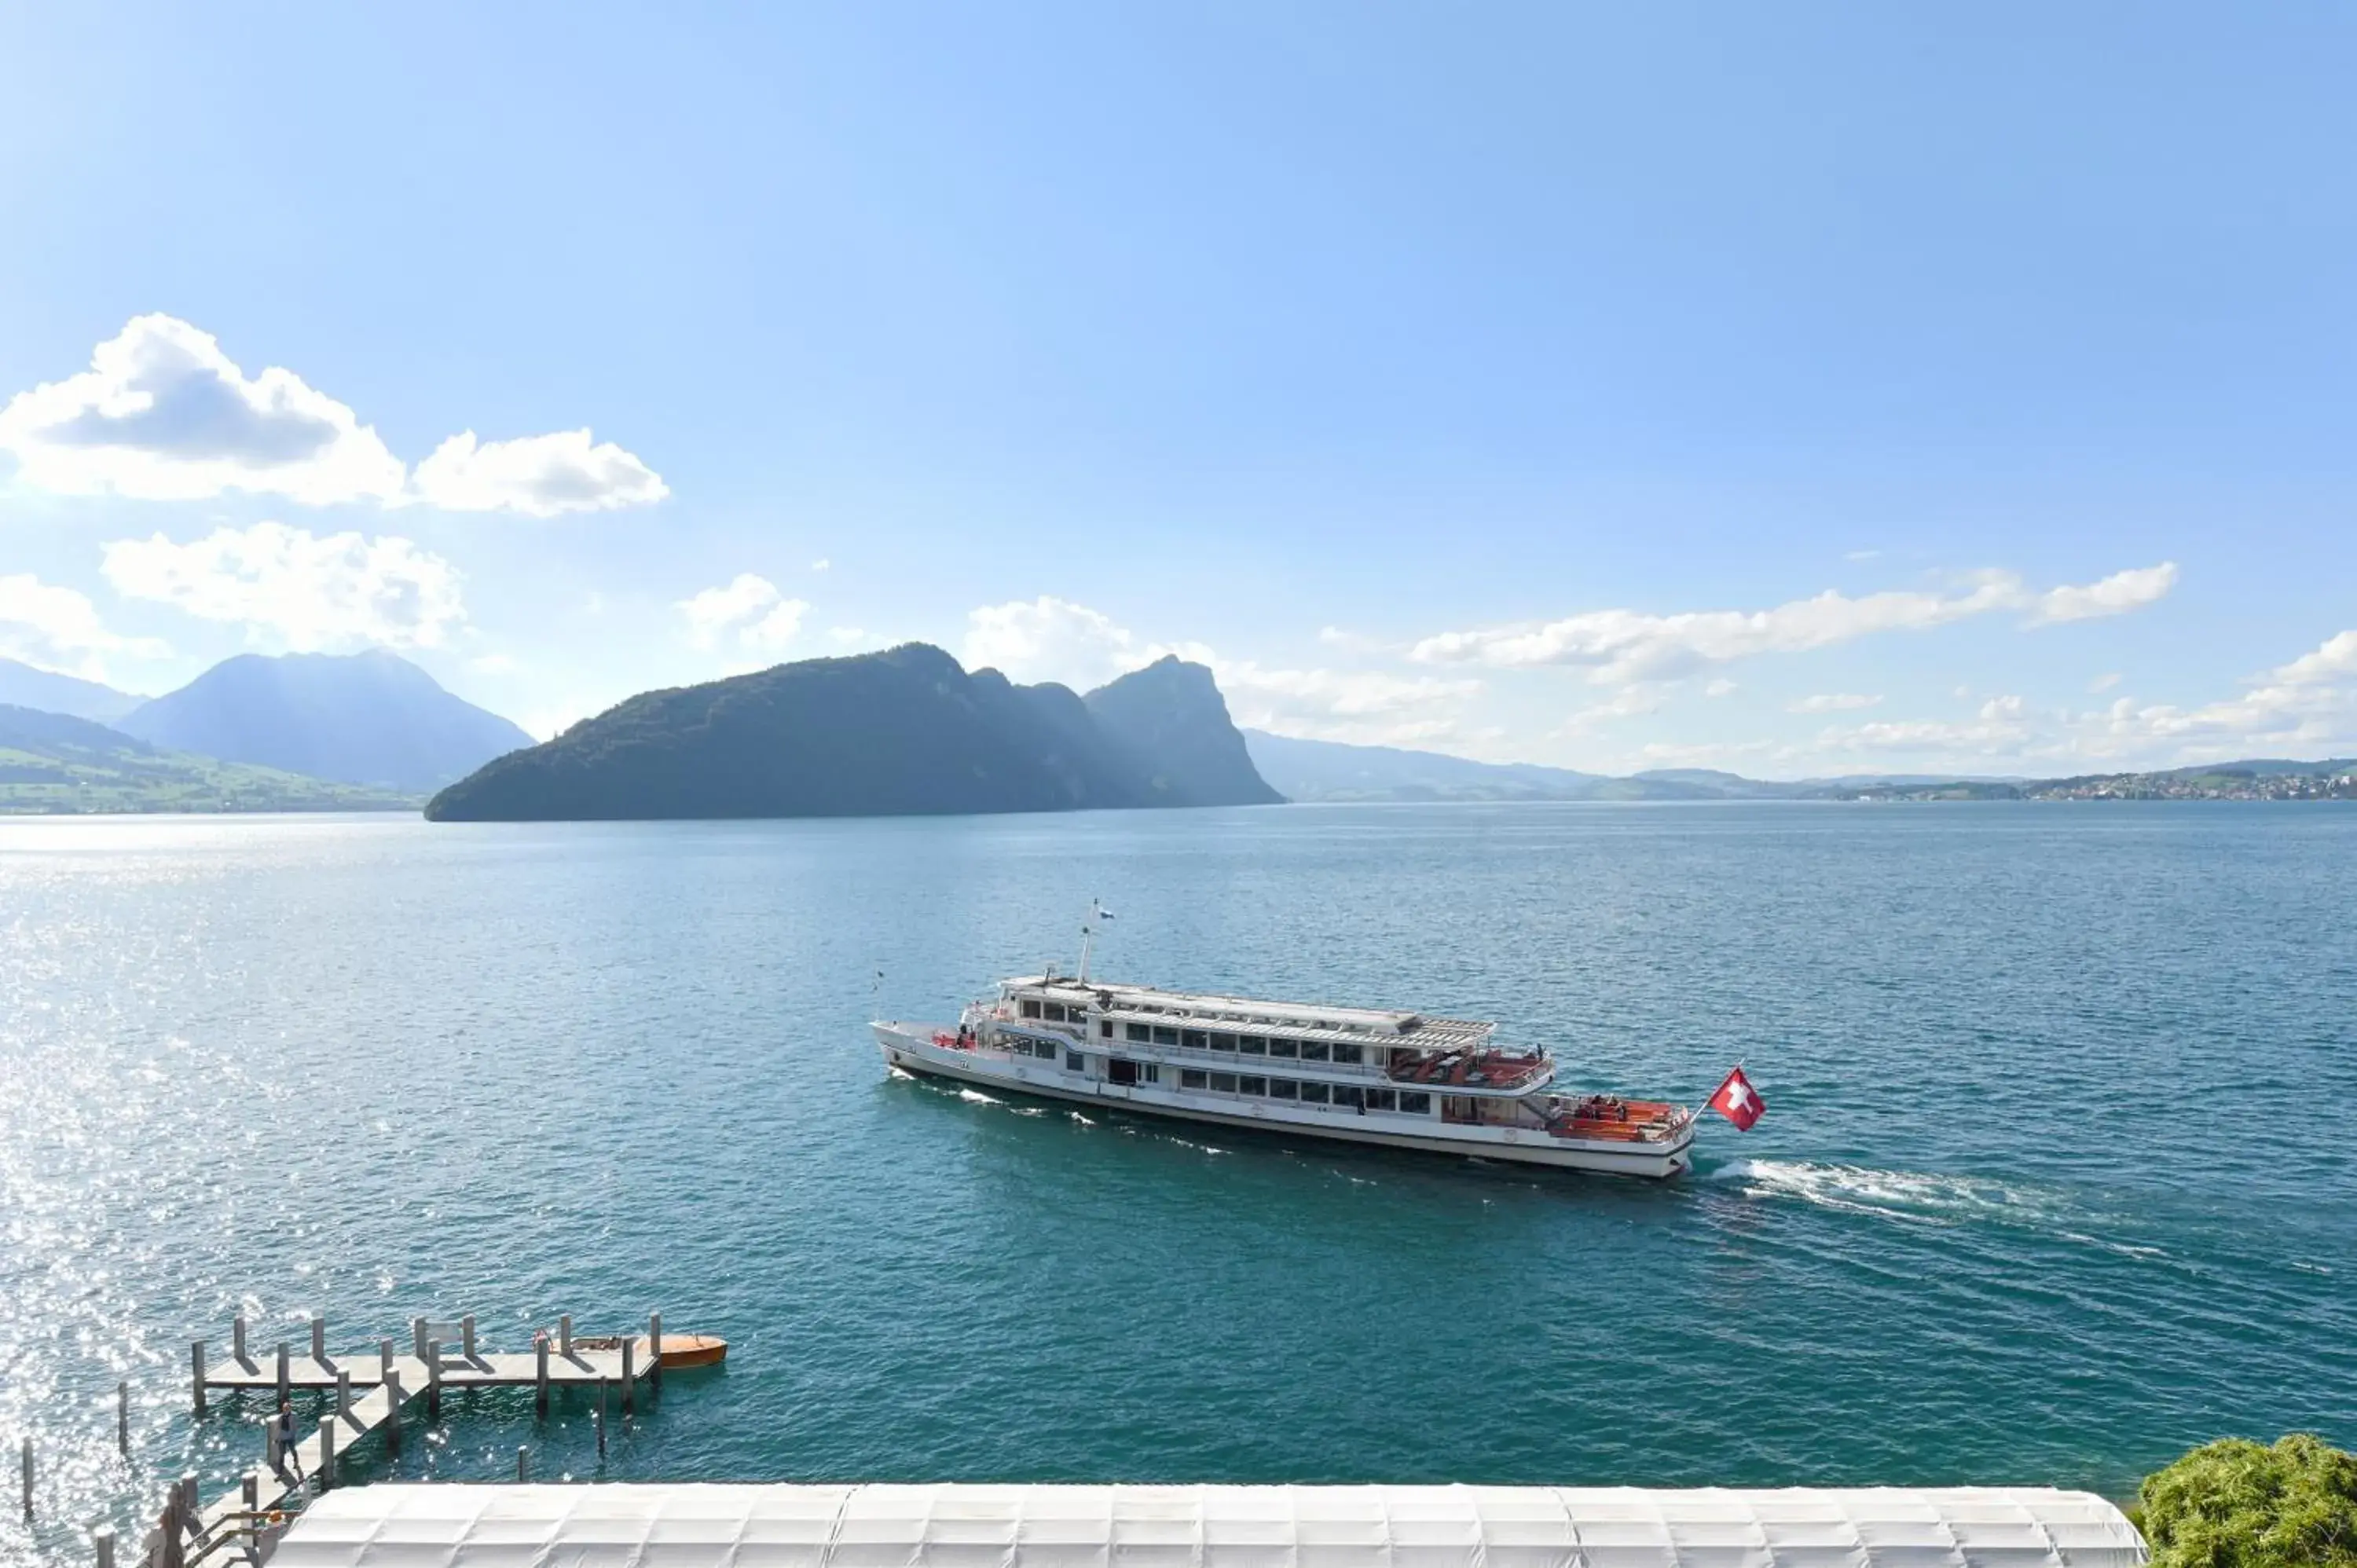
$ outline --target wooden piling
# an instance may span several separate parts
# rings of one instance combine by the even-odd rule
[[[544,1420],[548,1413],[549,1397],[549,1346],[545,1337],[537,1337],[535,1343],[536,1371],[535,1392],[535,1416]]]
[[[192,1359],[194,1391],[193,1409],[196,1417],[202,1418],[206,1413],[206,1393],[204,1344],[202,1340],[192,1341]]]
[[[573,1321],[570,1314],[559,1316],[559,1353],[568,1360],[573,1357]]]
[[[317,1476],[317,1490],[323,1493],[333,1485],[337,1458],[337,1433],[335,1420],[331,1417],[319,1423],[320,1450]]]
[[[660,1396],[662,1383],[662,1315],[657,1310],[650,1315],[649,1349],[649,1374],[651,1393]]]
[[[281,1340],[275,1346],[275,1365],[278,1400],[284,1403],[291,1398],[291,1358],[289,1342]]]
[[[250,1516],[259,1511],[260,1502],[260,1488],[259,1477],[249,1470],[242,1478],[241,1494],[241,1502],[243,1511]]]
[[[384,1443],[388,1456],[398,1456],[400,1450],[401,1428],[401,1410],[404,1397],[397,1371],[388,1367],[384,1380],[389,1407],[384,1427]]]
[[[421,1316],[412,1318],[413,1338],[413,1352],[415,1358],[422,1360],[425,1358],[427,1346],[426,1319]]]
[[[241,1314],[233,1319],[233,1331],[232,1350],[233,1359],[242,1368],[251,1365],[248,1351],[248,1320]]]
[[[461,1343],[463,1359],[471,1364],[476,1359],[476,1317],[470,1313],[463,1316],[461,1321]]]
[[[92,1544],[94,1549],[96,1568],[115,1568],[115,1551],[116,1532],[112,1525],[101,1525],[92,1532]]]
[[[626,1335],[621,1344],[621,1380],[622,1383],[621,1404],[623,1415],[628,1416],[635,1412],[635,1377],[633,1368],[633,1341]]]
[[[22,1505],[24,1516],[29,1520],[35,1513],[36,1469],[33,1438],[28,1434],[21,1438],[22,1480]]]
[[[349,1368],[339,1368],[337,1373],[337,1400],[336,1413],[340,1417],[350,1417],[352,1411],[351,1379]]]
[[[388,1337],[379,1339],[380,1359],[380,1383],[390,1383],[393,1376],[393,1340]]]
[[[528,1448],[520,1444],[516,1451],[516,1478],[519,1483],[527,1482],[529,1478],[528,1465]]]
[[[323,1367],[329,1365],[326,1346],[326,1326],[324,1316],[313,1315],[309,1320],[311,1345],[311,1357],[314,1361]]]
[[[426,1343],[425,1361],[427,1379],[426,1395],[427,1402],[427,1414],[429,1421],[438,1422],[440,1418],[441,1362],[439,1340],[429,1339]]]
[[[130,1443],[130,1400],[128,1383],[125,1380],[118,1381],[118,1453],[124,1457],[128,1458]]]

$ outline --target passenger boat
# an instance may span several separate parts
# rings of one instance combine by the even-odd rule
[[[910,1073],[1064,1101],[1105,1105],[1185,1121],[1508,1162],[1666,1178],[1690,1169],[1695,1112],[1677,1104],[1558,1090],[1556,1059],[1544,1047],[1510,1048],[1495,1043],[1493,1024],[1408,1012],[1298,1004],[1088,980],[1085,944],[1080,974],[1010,977],[950,1023],[877,1020],[871,1028],[886,1063]]]

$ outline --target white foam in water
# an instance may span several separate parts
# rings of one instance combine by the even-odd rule
[[[959,1091],[959,1097],[967,1102],[996,1105],[1001,1103],[997,1099],[970,1088],[962,1088]]]
[[[1917,1223],[1954,1224],[1977,1217],[2035,1219],[2042,1208],[2027,1195],[1997,1182],[1975,1177],[1882,1170],[1838,1165],[1754,1159],[1737,1162],[1715,1174],[1717,1179],[1747,1181],[1746,1197],[1794,1197],[1825,1208]]]
[[[888,1072],[891,1078],[904,1080],[914,1081],[915,1075],[899,1067],[888,1065]]]

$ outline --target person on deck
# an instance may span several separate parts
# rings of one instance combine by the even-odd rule
[[[274,1468],[281,1481],[292,1487],[302,1485],[303,1478],[296,1452],[296,1423],[289,1402],[282,1400],[269,1424],[268,1434]]]

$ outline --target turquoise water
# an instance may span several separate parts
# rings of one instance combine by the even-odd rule
[[[399,1474],[494,1478],[530,1444],[539,1474],[633,1477],[1338,1479],[1700,1483],[2053,1481],[2114,1491],[2204,1437],[2307,1428],[2357,1441],[2357,810],[2198,806],[1333,808],[856,822],[436,827],[402,819],[43,821],[0,823],[0,1434],[34,1433],[43,1466],[40,1533],[0,1514],[0,1560],[70,1552],[90,1522],[130,1522],[186,1466],[218,1481],[258,1452],[260,1404],[188,1417],[187,1345],[245,1310],[266,1344],[323,1311],[346,1346],[471,1309],[503,1348],[568,1309],[588,1328],[644,1322],[727,1336],[726,1370],[670,1382],[659,1411],[619,1427],[601,1473],[580,1405],[533,1424],[528,1394],[455,1399]],[[1121,978],[1490,1015],[1562,1051],[1577,1083],[1700,1098],[1739,1055],[1772,1105],[1758,1133],[1706,1127],[1695,1178],[1665,1187],[1257,1141],[980,1098],[885,1075],[862,1026],[873,1012],[939,1016],[999,975],[1071,959],[1092,894],[1121,911],[1098,967]],[[138,1395],[133,1461],[114,1458],[113,1390],[127,1375]]]

